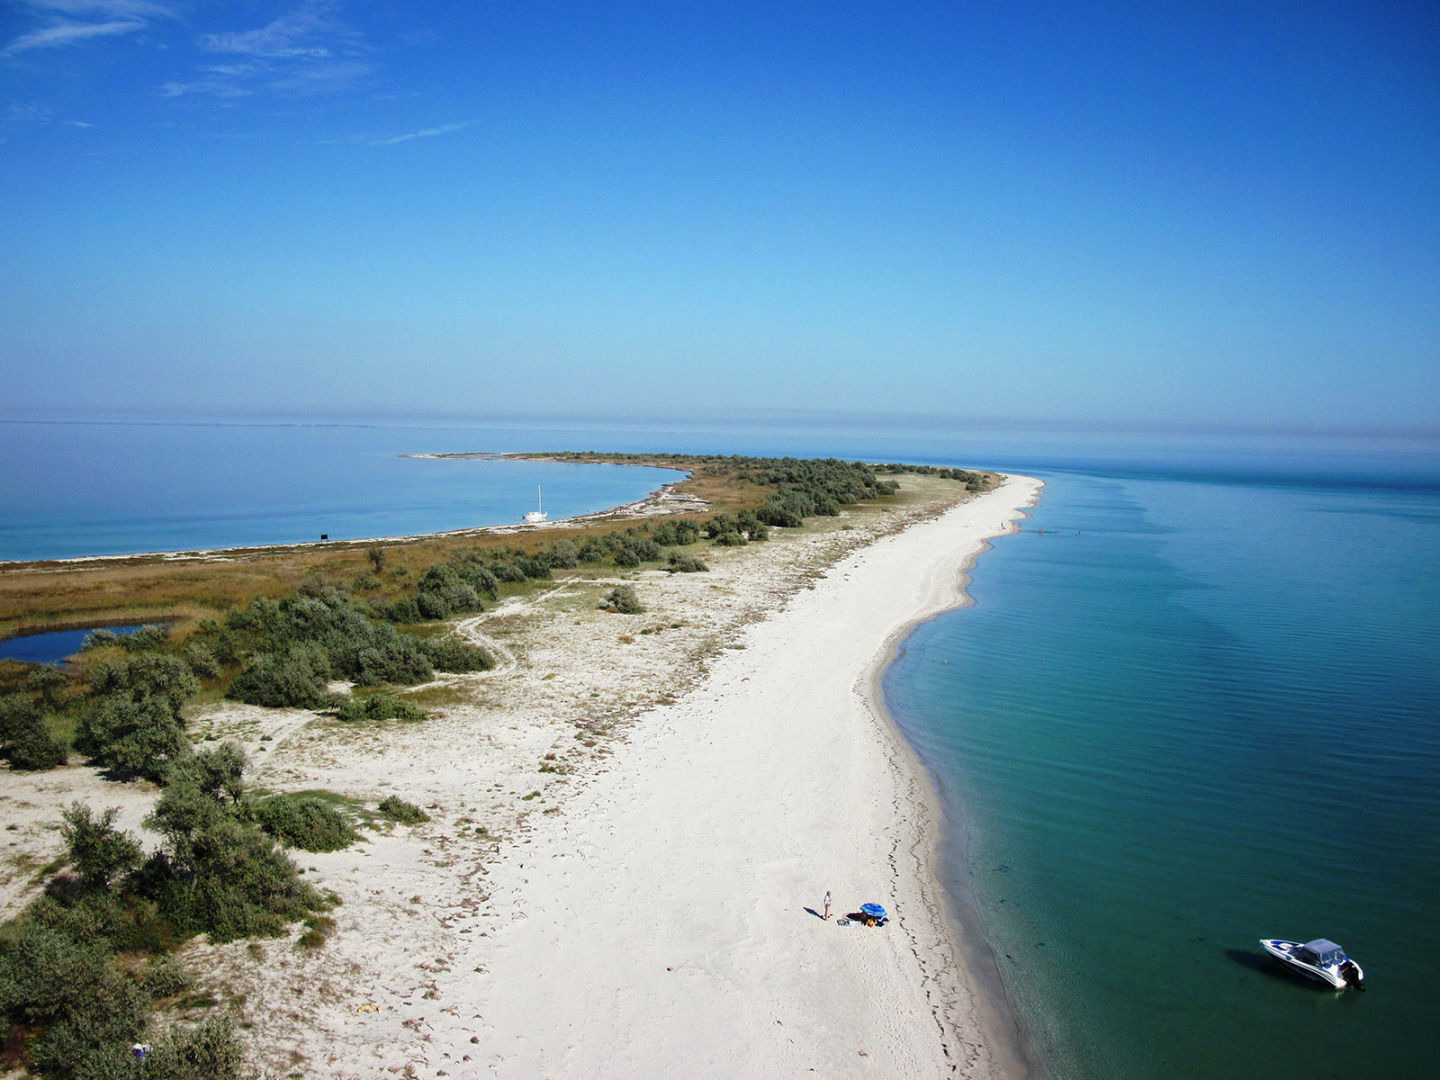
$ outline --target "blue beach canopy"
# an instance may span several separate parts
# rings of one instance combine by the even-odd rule
[[[877,918],[881,918],[888,917],[885,909],[879,904],[868,903],[861,906],[860,911],[866,915]]]

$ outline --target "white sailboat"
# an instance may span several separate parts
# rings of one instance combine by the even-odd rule
[[[541,488],[537,484],[537,510],[525,513],[523,520],[527,523],[539,523],[547,520],[547,515],[543,510],[543,501],[541,495]]]

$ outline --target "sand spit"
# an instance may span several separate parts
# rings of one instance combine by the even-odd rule
[[[520,533],[581,526],[602,522],[652,518],[709,511],[710,505],[704,499],[679,489],[682,480],[664,484],[641,500],[588,514],[539,522],[466,527],[426,534],[380,536],[363,538],[312,541],[247,547],[181,550],[162,552],[136,552],[107,555],[91,555],[45,560],[0,560],[0,566],[42,565],[54,567],[61,572],[80,566],[110,564],[141,559],[158,559],[164,562],[206,562],[229,561],[264,552],[351,548],[408,543],[439,538],[459,538]],[[403,456],[419,458],[454,457],[481,457],[485,455],[429,455],[416,454]]]
[[[632,617],[598,611],[597,600],[617,580],[575,574],[541,594],[459,622],[457,631],[494,647],[503,662],[492,673],[443,677],[417,695],[435,715],[425,724],[348,725],[309,713],[218,705],[194,720],[200,738],[238,738],[256,761],[253,783],[274,790],[327,789],[373,805],[390,793],[426,807],[434,820],[415,827],[376,825],[348,851],[294,855],[318,886],[341,897],[330,939],[319,949],[298,948],[295,938],[217,946],[195,941],[182,954],[214,997],[241,1022],[256,1061],[276,1074],[335,1077],[704,1077],[1005,1075],[1012,1065],[1004,1034],[985,1030],[994,1013],[956,958],[933,875],[934,811],[926,779],[873,700],[874,679],[898,633],[918,618],[956,603],[963,566],[1033,500],[1039,482],[1013,476],[997,491],[956,504],[955,484],[906,477],[915,498],[901,507],[853,510],[821,526],[712,556],[710,574],[628,573],[648,611]],[[60,850],[44,811],[82,794],[95,806],[124,805],[127,827],[140,820],[154,792],[99,782],[77,766],[54,774],[7,775],[0,809],[14,822],[0,900],[10,914],[34,893],[37,868]],[[897,916],[883,931],[826,924],[815,915],[828,888],[841,914],[877,900]]]

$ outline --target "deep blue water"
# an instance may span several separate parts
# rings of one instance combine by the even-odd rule
[[[20,662],[58,666],[67,658],[80,652],[88,635],[96,628],[46,632],[0,641],[0,660],[11,660]],[[141,628],[140,624],[105,627],[118,634],[129,634]]]
[[[1440,494],[1431,486],[1374,489],[1310,483],[1282,471],[1274,480],[1053,473],[1033,519],[979,561],[971,590],[975,604],[918,628],[884,682],[892,713],[937,776],[947,813],[946,872],[950,886],[972,897],[1009,989],[1051,1073],[1067,1077],[1391,1077],[1431,1075],[1440,1056],[1434,959],[1440,947],[1440,565]],[[1334,938],[1367,969],[1369,992],[1336,995],[1285,975],[1259,956],[1258,937]]]

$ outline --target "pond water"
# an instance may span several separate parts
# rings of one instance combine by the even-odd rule
[[[128,634],[140,629],[140,624],[99,628],[93,627],[70,630],[46,632],[13,638],[0,642],[0,660],[10,660],[27,663],[61,666],[65,659],[81,651],[85,640],[95,629],[107,629],[117,634]]]

